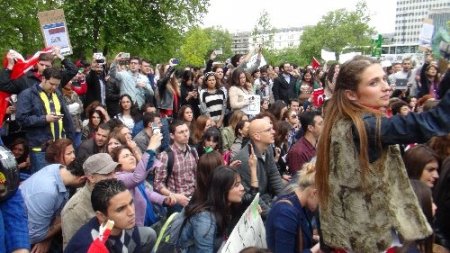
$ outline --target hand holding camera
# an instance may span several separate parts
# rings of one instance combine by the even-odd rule
[[[179,64],[179,60],[175,58],[171,58],[169,62],[169,64],[172,68],[173,67]]]

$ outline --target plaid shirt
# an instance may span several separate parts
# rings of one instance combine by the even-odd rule
[[[193,155],[191,151],[191,147],[188,146],[188,149],[184,152],[179,149],[177,145],[174,144],[169,147],[172,149],[174,157],[173,168],[172,173],[166,184],[167,171],[168,157],[167,152],[162,152],[159,159],[162,164],[160,167],[156,167],[155,172],[154,186],[156,190],[160,192],[163,187],[168,189],[174,193],[183,193],[185,196],[190,197],[193,195],[195,189],[196,181],[197,158]]]

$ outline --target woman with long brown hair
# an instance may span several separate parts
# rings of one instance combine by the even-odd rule
[[[352,252],[382,252],[389,248],[399,237],[405,240],[412,241],[429,236],[432,232],[431,228],[423,214],[411,188],[401,156],[399,148],[394,144],[405,144],[425,141],[435,135],[446,135],[450,130],[450,95],[449,91],[436,108],[421,114],[410,113],[406,116],[396,115],[390,118],[383,117],[379,109],[388,106],[391,89],[386,80],[386,75],[379,63],[368,57],[358,56],[343,64],[337,77],[334,93],[326,109],[327,113],[322,134],[318,144],[316,181],[320,200],[320,220],[323,243],[331,247]]]

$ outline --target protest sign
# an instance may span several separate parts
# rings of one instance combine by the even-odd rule
[[[241,217],[240,219],[227,240],[218,252],[223,253],[235,253],[247,247],[254,246],[256,247],[267,248],[265,229],[264,225],[258,210],[259,196],[259,192],[250,205]]]
[[[258,55],[258,54],[256,54],[252,56],[246,66],[248,67],[246,68],[250,68],[256,63]],[[263,55],[261,55],[261,60],[259,66],[256,68],[261,68],[263,66],[267,65],[267,63]]]
[[[260,113],[260,103],[261,99],[259,95],[246,95],[244,98],[244,99],[249,101],[249,104],[241,109],[241,111],[248,115],[255,115]]]
[[[432,39],[434,30],[434,26],[431,19],[424,19],[423,27],[422,28],[419,35],[419,49],[422,51],[429,51],[431,48]]]
[[[66,24],[64,13],[62,9],[57,9],[38,13],[39,20],[42,34],[43,34],[45,45],[47,47],[52,46],[56,46],[60,47],[62,55],[68,55],[72,54],[72,48],[70,42],[68,31]]]

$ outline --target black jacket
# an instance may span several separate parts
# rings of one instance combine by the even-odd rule
[[[289,104],[289,99],[294,98],[296,98],[295,91],[295,86],[297,79],[291,75],[290,76],[290,81],[288,84],[284,77],[283,77],[281,73],[277,78],[274,79],[273,88],[272,87],[273,95],[275,100],[282,100],[287,104]]]

